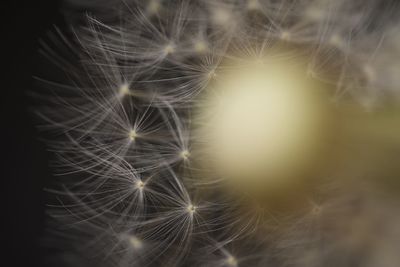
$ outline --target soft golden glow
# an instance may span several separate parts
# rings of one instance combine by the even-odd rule
[[[134,236],[131,236],[129,239],[130,244],[132,245],[133,249],[138,250],[142,248],[143,247],[143,243],[138,238]]]
[[[217,75],[217,81],[209,87],[199,116],[201,123],[199,134],[205,137],[204,147],[205,157],[213,170],[232,184],[241,188],[262,191],[283,186],[291,182],[297,182],[306,175],[319,168],[322,149],[326,144],[327,124],[329,120],[326,107],[328,100],[323,88],[318,87],[316,82],[306,77],[306,70],[296,61],[281,62],[277,59],[271,58],[244,63],[241,65],[225,66],[223,71]]]

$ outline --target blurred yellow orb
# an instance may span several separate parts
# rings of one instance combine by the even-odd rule
[[[217,75],[215,82],[210,85],[203,100],[199,116],[200,124],[199,133],[204,140],[202,149],[209,166],[218,176],[223,178],[236,187],[254,192],[263,192],[267,190],[281,188],[289,184],[296,184],[305,177],[314,173],[318,170],[323,160],[329,133],[328,127],[330,119],[328,109],[328,97],[325,89],[320,84],[306,75],[306,70],[301,63],[291,60],[282,61],[278,58],[267,57],[262,59],[243,63],[223,66]]]

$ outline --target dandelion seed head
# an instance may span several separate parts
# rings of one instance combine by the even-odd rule
[[[399,96],[399,64],[394,58],[400,51],[397,22],[380,21],[374,16],[378,1],[314,0],[229,0],[173,1],[153,0],[112,1],[68,0],[81,3],[85,10],[93,11],[93,15],[86,15],[87,22],[73,26],[74,43],[65,36],[60,38],[79,60],[77,66],[46,46],[47,57],[63,69],[71,80],[65,83],[42,81],[57,97],[45,97],[40,116],[46,123],[44,129],[63,133],[48,143],[57,156],[54,164],[64,189],[57,192],[57,210],[51,212],[58,224],[71,226],[61,234],[76,243],[64,246],[83,248],[95,262],[89,266],[239,266],[317,266],[333,264],[345,267],[350,263],[362,266],[387,266],[396,261],[389,257],[388,265],[376,263],[382,251],[397,256],[385,247],[370,249],[374,244],[387,244],[398,249],[393,232],[400,219],[385,202],[377,204],[382,231],[363,222],[373,222],[367,201],[349,196],[363,196],[348,180],[368,176],[386,177],[399,172],[392,155],[397,154],[400,134],[395,127],[399,111],[386,110],[386,98],[396,107]],[[377,111],[390,114],[394,120],[381,120]],[[349,255],[343,251],[355,251],[357,256]],[[308,206],[310,198],[319,201]],[[338,191],[338,186],[349,191]]]

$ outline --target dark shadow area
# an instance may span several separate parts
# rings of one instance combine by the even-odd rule
[[[2,207],[1,214],[2,229],[4,233],[2,237],[3,252],[2,265],[13,267],[14,266],[51,266],[45,264],[44,259],[45,252],[41,245],[41,238],[45,228],[45,193],[43,189],[51,179],[51,172],[49,168],[49,161],[52,155],[46,151],[46,147],[39,139],[39,133],[35,127],[34,116],[29,108],[32,104],[32,100],[27,93],[39,86],[32,78],[41,67],[38,52],[40,38],[44,38],[54,25],[63,26],[63,19],[60,9],[60,3],[56,0],[33,1],[29,0],[26,1],[9,1],[2,6],[3,29],[2,40],[3,49],[2,54],[7,58],[3,65],[2,73],[4,78],[2,85],[1,108],[2,121],[1,128],[2,137],[1,156],[3,166],[1,170]]]

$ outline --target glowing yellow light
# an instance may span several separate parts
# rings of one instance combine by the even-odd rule
[[[185,150],[180,153],[180,157],[185,160],[188,160],[190,156],[190,152],[187,150]]]
[[[228,66],[222,74],[218,73],[217,81],[208,88],[199,120],[201,121],[200,134],[206,141],[203,148],[206,154],[205,158],[211,163],[211,168],[219,174],[241,188],[261,190],[278,187],[303,176],[317,165],[323,145],[326,132],[325,125],[328,119],[327,112],[325,108],[327,100],[322,88],[318,88],[306,75],[306,70],[298,66],[298,62],[280,63],[278,59],[267,58],[240,65]]]
[[[143,181],[138,181],[136,184],[136,188],[140,190],[142,190],[144,188],[145,184]]]
[[[238,263],[236,259],[232,256],[228,256],[226,260],[226,264],[229,266],[238,266]]]
[[[130,89],[129,84],[125,83],[123,84],[119,87],[119,97],[121,98],[127,95],[130,95],[131,93]]]
[[[194,48],[197,53],[203,53],[207,51],[208,50],[208,46],[206,42],[204,41],[199,41],[194,44]]]
[[[138,238],[134,236],[131,236],[129,239],[130,244],[132,245],[133,249],[138,250],[142,248],[143,247],[143,243]]]
[[[192,214],[196,212],[196,206],[195,206],[191,204],[189,206],[188,204],[187,211],[191,214]]]
[[[147,8],[147,12],[152,15],[155,14],[156,14],[160,11],[161,7],[161,4],[159,0],[151,0],[148,4]]]
[[[164,54],[169,55],[167,54],[171,54],[175,52],[175,48],[173,44],[168,44],[164,49]]]
[[[135,141],[135,140],[138,136],[136,131],[132,129],[129,133],[129,138],[131,141]]]

